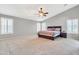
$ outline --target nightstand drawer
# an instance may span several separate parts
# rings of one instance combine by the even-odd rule
[[[61,32],[60,37],[67,38],[67,33],[62,33]]]

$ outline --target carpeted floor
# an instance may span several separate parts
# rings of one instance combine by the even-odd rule
[[[47,39],[35,37],[34,36],[32,37],[27,37],[23,36],[25,37],[20,37],[8,38],[0,40],[0,54],[3,55],[74,55],[79,54],[79,41],[71,39],[61,38],[56,38],[55,41]]]

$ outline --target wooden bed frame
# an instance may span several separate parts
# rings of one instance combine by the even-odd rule
[[[60,35],[59,35],[55,37],[43,35],[40,35],[38,32],[38,37],[40,37],[53,40],[58,37],[60,37]],[[62,31],[61,26],[48,26],[47,29],[49,28],[53,29],[51,28],[60,28],[60,32],[61,34],[61,29]]]

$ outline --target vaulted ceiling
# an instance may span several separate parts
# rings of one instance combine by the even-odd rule
[[[30,20],[38,21],[42,21],[46,19],[54,16],[67,10],[76,6],[78,5],[74,4],[1,4],[0,7],[0,14],[9,15],[18,17]],[[43,9],[49,13],[47,16],[43,17],[38,16],[38,13],[37,15],[39,8],[45,8]]]

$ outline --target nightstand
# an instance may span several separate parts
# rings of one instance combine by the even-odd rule
[[[67,38],[67,33],[61,32],[60,35],[60,37]]]

